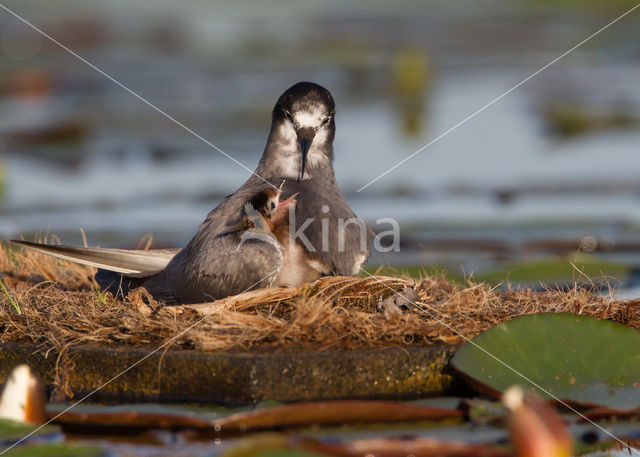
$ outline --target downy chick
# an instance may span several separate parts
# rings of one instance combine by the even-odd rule
[[[271,229],[281,247],[283,260],[280,272],[273,286],[298,287],[305,283],[314,281],[320,277],[320,273],[313,266],[314,259],[309,254],[295,239],[291,231],[290,217],[295,210],[297,204],[296,197],[297,193],[288,199],[280,203],[272,214],[269,222],[272,226]]]

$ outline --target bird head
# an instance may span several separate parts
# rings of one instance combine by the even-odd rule
[[[268,188],[255,194],[246,202],[244,207],[246,222],[248,228],[253,228],[259,231],[270,231],[270,221],[274,213],[280,204],[281,189]]]
[[[255,194],[250,200],[246,202],[244,207],[245,215],[245,224],[246,228],[257,232],[268,233],[273,231],[276,226],[284,226],[288,224],[288,218],[290,210],[295,208],[297,193],[293,195],[284,201],[280,201],[281,188],[275,189],[269,188]]]
[[[309,82],[300,82],[291,87],[280,96],[273,110],[273,126],[280,130],[281,134],[295,142],[298,154],[299,165],[297,180],[303,179],[308,157],[313,160],[308,161],[312,164],[326,158],[331,160],[331,147],[335,131],[334,117],[335,113],[335,103],[329,91],[317,84]],[[311,149],[313,157],[308,156]]]

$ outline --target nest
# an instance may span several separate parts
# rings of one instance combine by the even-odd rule
[[[577,286],[567,291],[499,290],[485,283],[458,285],[440,277],[425,277],[419,280],[383,276],[359,277],[327,277],[298,288],[277,288],[256,290],[206,304],[167,307],[156,302],[142,289],[135,289],[124,301],[100,292],[93,281],[94,269],[30,252],[12,251],[6,248],[0,250],[0,277],[7,291],[0,290],[0,341],[34,343],[45,349],[53,348],[59,350],[74,345],[155,347],[171,339],[171,347],[196,349],[201,351],[244,350],[251,348],[280,347],[322,350],[337,348],[368,348],[410,345],[460,344],[495,325],[521,315],[545,312],[573,313],[611,320],[640,329],[640,301],[617,301],[610,297],[599,297]],[[416,304],[408,309],[395,308],[394,312],[380,311],[381,303],[410,293],[417,297]],[[21,309],[19,315],[12,302]]]

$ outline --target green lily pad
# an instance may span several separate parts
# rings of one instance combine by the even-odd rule
[[[0,445],[10,444],[23,438],[28,435],[41,437],[48,436],[53,436],[60,433],[59,427],[51,425],[48,425],[40,428],[37,426],[7,419],[0,419]]]
[[[614,284],[628,277],[631,267],[625,263],[606,261],[596,255],[580,253],[564,257],[549,257],[520,261],[484,271],[477,271],[472,274],[470,279],[474,282],[486,282],[490,284],[529,284],[536,285],[542,283],[560,284],[578,282],[587,282],[587,278],[594,280],[605,280]],[[447,280],[460,284],[467,284],[466,277],[469,273],[462,270],[416,265],[409,265],[400,267],[372,266],[365,269],[369,274],[375,274],[393,276],[409,276],[415,278],[422,278],[432,276],[444,276]],[[368,273],[362,273],[361,277],[366,277]]]
[[[580,315],[550,313],[524,316],[496,326],[481,334],[458,349],[451,362],[454,368],[465,377],[474,388],[487,395],[498,396],[509,387],[516,384],[535,391],[545,398],[549,397],[545,391],[564,401],[591,407],[600,405],[623,409],[640,408],[640,331],[613,322]]]
[[[73,457],[101,457],[106,455],[99,447],[88,444],[76,443],[33,443],[31,444],[17,446],[7,451],[3,456],[14,457],[54,457],[58,456]]]
[[[623,280],[629,275],[630,267],[625,264],[606,261],[594,255],[581,253],[571,255],[565,258],[551,257],[525,261],[509,265],[493,270],[472,275],[474,280],[487,282],[491,284],[496,284],[504,282],[519,283],[530,283],[535,284],[541,282],[557,283],[578,281],[583,282],[588,278],[594,279],[603,278],[613,283],[617,280]]]

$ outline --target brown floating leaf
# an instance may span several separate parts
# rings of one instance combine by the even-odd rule
[[[311,425],[333,425],[349,423],[380,423],[409,422],[463,417],[462,411],[391,401],[371,401],[344,400],[340,401],[314,402],[306,402],[235,414],[214,422],[222,431],[237,429],[245,430],[250,429],[264,429]]]
[[[229,432],[302,426],[309,425],[333,425],[351,423],[381,423],[408,422],[462,417],[462,411],[391,401],[367,401],[346,400],[323,402],[306,402],[238,413],[222,418],[212,419],[204,414],[174,410],[142,411],[133,406],[129,409],[101,407],[93,409],[85,407],[81,410],[72,409],[59,415],[60,410],[48,410],[48,418],[55,418],[54,422],[63,425],[82,425],[90,427],[121,427],[212,430],[218,432]]]
[[[191,412],[157,412],[114,409],[100,407],[95,410],[84,409],[80,410],[72,409],[61,414],[59,410],[47,410],[47,418],[60,425],[80,425],[90,427],[103,427],[134,428],[143,429],[148,428],[171,429],[192,429],[205,430],[214,429],[212,420]]]

